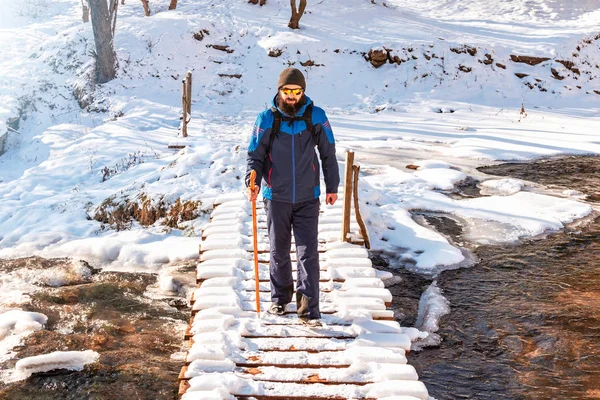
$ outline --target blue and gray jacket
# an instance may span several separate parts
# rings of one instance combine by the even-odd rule
[[[267,155],[274,118],[274,113],[269,108],[258,115],[256,120],[248,150],[246,175],[245,182],[248,187],[251,169],[256,171],[256,185],[260,187],[263,178],[266,184],[262,186],[263,198],[283,202],[296,203],[320,197],[320,171],[318,158],[315,149],[315,140],[303,120],[282,121],[279,130]],[[340,180],[333,133],[324,110],[313,105],[312,116],[312,121],[314,128],[326,186],[326,193],[337,193]],[[296,117],[303,115],[306,108],[312,101],[305,95],[306,101]],[[276,107],[276,96],[271,103],[271,107]],[[286,115],[279,109],[280,114]]]

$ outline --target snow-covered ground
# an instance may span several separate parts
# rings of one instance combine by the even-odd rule
[[[575,192],[546,194],[539,186],[514,180],[484,178],[474,167],[503,160],[524,160],[560,154],[600,153],[600,11],[595,0],[474,1],[454,0],[321,1],[310,2],[299,31],[288,30],[289,1],[271,0],[262,8],[242,0],[179,1],[177,10],[168,11],[168,0],[152,1],[152,17],[146,18],[139,2],[128,1],[119,8],[115,42],[119,63],[118,78],[92,91],[86,83],[92,67],[90,52],[94,49],[91,25],[82,23],[79,0],[0,0],[0,135],[12,119],[7,152],[0,157],[0,258],[33,256],[81,258],[100,268],[160,272],[169,264],[198,256],[199,233],[214,198],[223,193],[241,191],[246,149],[256,114],[265,108],[275,92],[278,73],[290,64],[306,72],[308,95],[327,112],[336,137],[340,163],[346,149],[353,149],[361,165],[360,198],[374,249],[394,253],[414,269],[430,275],[466,263],[465,254],[442,235],[413,221],[411,210],[447,212],[466,221],[471,241],[485,243],[514,241],[557,229],[592,212]],[[198,203],[198,217],[169,227],[159,221],[147,227],[135,222],[122,231],[92,217],[126,203],[168,208],[177,201]],[[188,139],[178,138],[181,80],[189,69],[194,77],[192,116]],[[457,201],[443,194],[468,177],[491,180],[481,184],[485,197]],[[28,287],[21,279],[4,276],[0,311],[28,300],[14,294]],[[372,48],[388,51],[393,62],[376,69],[364,59]],[[535,65],[512,61],[510,55],[549,58]],[[85,92],[83,111],[72,93]],[[182,151],[167,148],[171,142],[187,145]],[[213,45],[227,46],[231,52],[216,50]],[[416,171],[404,168],[408,163],[420,166]]]

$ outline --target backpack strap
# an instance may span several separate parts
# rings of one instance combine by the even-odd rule
[[[267,158],[270,153],[273,143],[276,137],[279,133],[282,119],[282,115],[281,114],[277,109],[276,107],[271,107],[271,110],[274,116],[274,121],[271,130],[269,141],[269,145],[266,154]]]
[[[314,145],[317,146],[318,144],[318,139],[317,137],[315,128],[312,122],[312,115],[313,105],[311,102],[306,108],[304,113],[302,117],[307,127],[313,138]]]

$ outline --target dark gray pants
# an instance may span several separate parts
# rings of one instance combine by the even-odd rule
[[[320,318],[319,302],[319,287],[320,273],[318,247],[318,219],[320,203],[318,198],[294,204],[269,200],[265,200],[265,204],[270,245],[270,267],[271,299],[272,303],[286,304],[292,301],[294,286],[291,260],[290,255],[292,226],[296,245],[297,265],[296,298],[299,317],[314,319]]]

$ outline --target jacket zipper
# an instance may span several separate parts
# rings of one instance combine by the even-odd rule
[[[295,136],[296,136],[294,131],[295,121],[292,125],[292,180],[293,178],[292,187],[292,203],[296,203],[296,189],[295,158]]]

